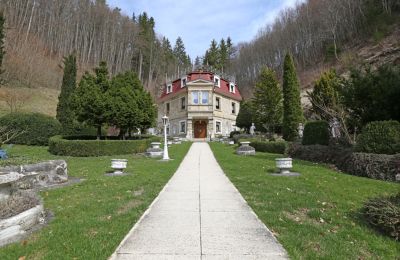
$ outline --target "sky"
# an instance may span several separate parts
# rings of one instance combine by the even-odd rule
[[[178,36],[182,38],[185,45],[186,51],[194,61],[196,56],[203,56],[206,50],[209,48],[211,40],[214,39],[218,42],[223,38],[231,37],[233,44],[251,41],[263,27],[274,22],[275,18],[279,15],[280,11],[286,8],[295,6],[299,0],[200,0],[107,0],[109,7],[119,7],[125,15],[132,16],[133,12],[137,16],[141,13],[146,12],[155,19],[155,29],[157,34],[168,37],[173,47]]]

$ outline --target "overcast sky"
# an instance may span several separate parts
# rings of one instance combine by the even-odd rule
[[[222,37],[226,39],[229,35],[235,45],[236,43],[253,40],[260,28],[264,27],[267,23],[272,23],[280,11],[288,7],[293,7],[298,0],[200,0],[106,0],[111,7],[117,7],[121,8],[123,13],[130,16],[134,13],[137,17],[141,12],[146,12],[155,19],[156,24],[155,28],[157,33],[167,37],[173,46],[177,37],[180,35],[184,42],[186,50],[193,60],[197,56],[202,56],[209,47],[211,40],[216,39],[218,43]]]

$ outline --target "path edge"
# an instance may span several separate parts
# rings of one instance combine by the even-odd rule
[[[163,188],[158,194],[157,196],[152,202],[139,219],[130,230],[117,247],[113,253],[108,259],[109,260],[117,260],[119,250],[128,239],[133,233],[146,216],[148,215],[154,204],[158,201],[160,196],[168,187],[173,177],[178,171],[187,155],[188,155],[191,148],[193,144],[191,144],[188,151],[182,160],[178,167],[174,173]]]

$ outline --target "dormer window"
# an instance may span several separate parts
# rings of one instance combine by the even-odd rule
[[[220,77],[218,76],[214,76],[214,86],[219,88],[220,86]]]
[[[167,95],[168,94],[172,92],[172,84],[167,84],[166,91]]]
[[[234,83],[230,83],[229,86],[229,90],[231,93],[235,93],[235,84]]]
[[[186,87],[187,83],[187,77],[185,77],[181,79],[181,88]]]

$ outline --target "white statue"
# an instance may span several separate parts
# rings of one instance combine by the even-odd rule
[[[303,137],[304,127],[305,126],[301,123],[299,123],[298,128],[298,135],[301,139]]]
[[[340,131],[340,124],[338,120],[336,119],[338,118],[333,118],[333,119],[330,123],[332,137],[335,138],[339,138],[341,136]]]
[[[253,135],[255,134],[255,130],[256,128],[253,122],[250,128],[250,134]]]

